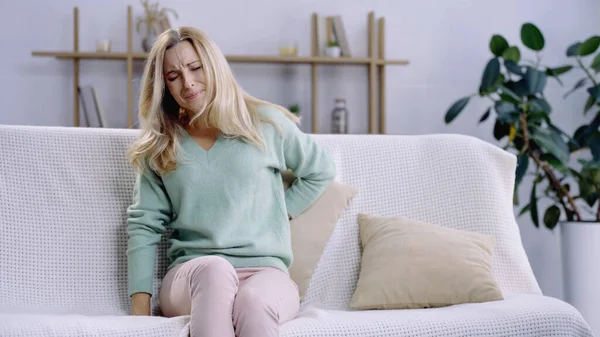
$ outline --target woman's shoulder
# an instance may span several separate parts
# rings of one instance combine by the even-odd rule
[[[285,117],[282,111],[275,106],[266,103],[262,103],[257,105],[256,106],[255,108],[257,113],[260,117],[274,120],[278,120],[284,117]]]
[[[263,103],[256,106],[256,111],[259,116],[262,120],[263,124],[276,124],[280,129],[286,133],[293,130],[289,128],[295,128],[297,123],[289,117],[284,110],[284,108],[273,105]]]

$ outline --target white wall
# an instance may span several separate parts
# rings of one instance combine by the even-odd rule
[[[215,40],[226,54],[275,54],[281,41],[298,40],[301,54],[310,54],[310,16],[314,10],[321,15],[342,14],[354,55],[363,56],[367,54],[366,29],[368,11],[374,10],[377,16],[384,15],[387,23],[386,41],[387,57],[410,59],[410,66],[391,66],[387,72],[388,133],[401,134],[417,134],[447,132],[470,134],[495,143],[491,135],[492,122],[478,127],[475,122],[487,106],[483,100],[473,104],[450,127],[443,124],[444,112],[454,100],[477,89],[483,68],[490,56],[488,46],[490,35],[500,32],[513,44],[519,44],[519,29],[523,22],[530,21],[538,25],[546,36],[545,60],[553,66],[565,62],[564,50],[571,42],[600,32],[600,24],[597,19],[600,3],[593,0],[562,1],[556,0],[526,0],[491,1],[471,0],[373,1],[343,0],[327,1],[307,0],[289,1],[265,0],[243,1],[163,1],[162,5],[176,9],[180,15],[175,25],[192,25],[204,30]],[[0,98],[3,104],[0,120],[1,124],[72,125],[72,66],[70,62],[30,56],[33,50],[70,50],[72,46],[72,7],[80,7],[80,50],[93,50],[97,39],[110,38],[113,42],[113,50],[121,51],[126,49],[126,5],[134,5],[134,16],[142,13],[138,1],[95,0],[25,0],[0,2],[0,12],[7,13],[0,22],[2,53],[0,57]],[[310,67],[301,65],[236,65],[232,66],[241,84],[252,94],[282,104],[298,102],[307,110],[310,106]],[[351,115],[351,133],[367,132],[367,73],[365,68],[352,66],[338,67],[328,66],[321,69],[320,91],[321,131],[329,131],[329,113],[336,97],[346,97]],[[81,83],[97,85],[111,127],[126,127],[126,67],[123,61],[84,61],[81,66]],[[558,233],[535,229],[528,217],[519,218],[524,244],[543,291],[548,295],[562,298]],[[583,92],[565,101],[561,97],[565,89],[550,81],[547,93],[559,125],[569,132],[582,122]],[[140,36],[135,35],[134,48],[141,51]],[[529,186],[522,186],[521,197],[526,198]],[[573,84],[578,76],[566,77],[566,83]]]

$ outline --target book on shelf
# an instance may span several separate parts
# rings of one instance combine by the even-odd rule
[[[97,128],[102,127],[108,127],[100,102],[97,90],[94,86],[90,85],[85,85],[83,86],[79,86],[78,89],[80,99],[81,107],[81,111],[83,115],[83,119],[85,123],[84,126]]]
[[[320,20],[317,24],[318,33],[319,55],[326,55],[324,51],[329,42],[338,42],[341,50],[341,55],[345,57],[351,57],[351,54],[342,18],[339,14],[334,16],[327,16]]]
[[[342,56],[347,57],[351,57],[349,45],[341,16],[337,15],[332,17],[332,30],[336,40],[339,44],[341,51]]]

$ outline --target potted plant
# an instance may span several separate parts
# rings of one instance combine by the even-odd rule
[[[600,70],[600,53],[596,53],[600,45],[600,36],[593,35],[582,41],[575,42],[566,49],[566,56],[575,62],[567,69],[580,71],[583,77],[577,81],[573,88],[566,93],[565,97],[579,89],[585,88],[587,95],[587,99],[583,109],[584,116],[592,111],[591,121],[577,128],[573,136],[574,142],[573,153],[580,167],[573,174],[577,183],[579,192],[574,199],[581,199],[581,216],[577,219],[569,219],[561,224],[561,236],[563,267],[563,280],[566,300],[579,309],[588,320],[594,331],[600,331],[600,309],[600,292],[597,287],[600,281],[600,251],[596,248],[600,243],[600,122],[600,85],[596,75]]]
[[[150,3],[149,0],[140,0],[142,6],[144,10],[144,16],[137,16],[136,31],[140,34],[140,28],[143,23],[146,27],[146,33],[142,40],[142,47],[145,52],[149,52],[157,37],[165,29],[159,29],[163,22],[168,22],[168,13],[171,12],[175,18],[178,18],[177,14],[173,9],[167,8],[160,8],[158,1],[154,3]]]
[[[336,41],[329,41],[327,44],[326,49],[325,47],[326,55],[329,57],[340,57],[341,55],[341,48],[338,42]]]
[[[600,316],[600,292],[596,285],[600,283],[600,251],[586,243],[594,236],[596,246],[600,241],[600,131],[600,112],[596,111],[596,116],[591,122],[580,127],[571,136],[553,123],[551,106],[543,93],[548,79],[553,79],[562,84],[560,76],[572,70],[574,66],[569,64],[556,67],[544,65],[540,56],[545,44],[544,36],[533,23],[524,23],[520,31],[521,43],[534,54],[536,60],[525,60],[521,58],[521,49],[515,45],[510,45],[505,38],[497,34],[492,36],[489,47],[493,55],[486,65],[477,92],[459,99],[450,106],[445,115],[445,123],[451,123],[475,96],[484,97],[492,102],[477,123],[483,123],[494,114],[493,136],[498,141],[504,141],[504,149],[515,153],[517,159],[514,205],[520,205],[517,192],[525,175],[531,175],[533,179],[528,199],[520,210],[519,217],[528,212],[536,228],[542,224],[552,231],[560,222],[562,251],[564,258],[563,270],[566,300],[579,309],[587,319]],[[588,111],[595,106],[597,111],[600,99],[600,88],[590,70],[583,66],[582,57],[594,54],[600,45],[600,37],[593,37],[581,43],[577,43],[567,48],[567,55],[574,58],[586,75],[586,79],[576,83],[575,90],[584,86],[588,81],[593,84],[587,89],[590,96],[584,110]],[[596,56],[590,67],[596,72],[600,67],[600,57]],[[540,200],[549,205],[542,211]]]
[[[299,104],[292,104],[294,105],[290,105],[288,108],[289,111],[299,117],[300,120],[302,116],[301,115],[300,108]]]

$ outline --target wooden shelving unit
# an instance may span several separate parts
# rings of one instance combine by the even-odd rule
[[[377,19],[377,29],[380,35],[376,41],[375,18],[374,12],[369,12],[368,17],[368,57],[346,57],[334,58],[319,56],[318,33],[318,14],[312,13],[312,45],[311,56],[244,55],[226,55],[227,60],[231,63],[295,64],[311,64],[312,96],[312,133],[318,133],[318,74],[317,70],[319,65],[356,65],[368,67],[368,96],[369,134],[386,133],[385,82],[385,65],[408,65],[408,60],[391,60],[385,59],[385,45],[384,41],[385,25],[384,17]],[[74,76],[73,90],[74,116],[74,126],[80,126],[78,89],[79,85],[79,66],[81,60],[109,60],[126,61],[127,67],[127,101],[128,127],[133,128],[133,62],[147,60],[147,53],[135,52],[132,45],[133,25],[132,6],[127,6],[127,50],[123,52],[111,52],[107,53],[95,52],[84,52],[79,50],[79,10],[76,6],[73,11],[74,22],[73,27],[73,51],[33,51],[31,56],[40,57],[51,57],[72,60]],[[376,42],[378,49],[376,52]]]

